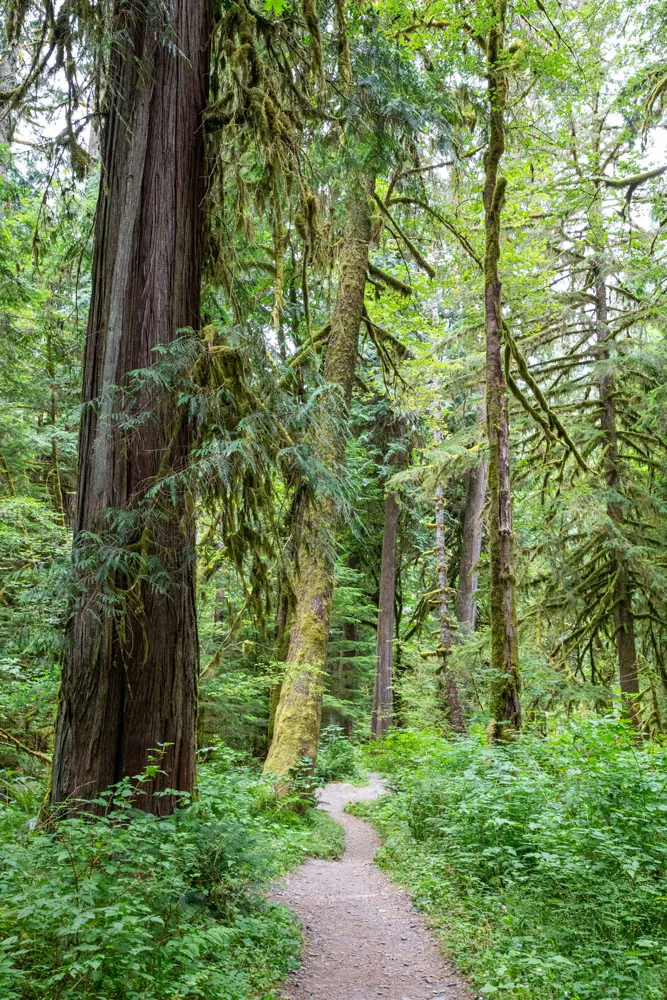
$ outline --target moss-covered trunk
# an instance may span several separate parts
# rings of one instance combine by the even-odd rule
[[[334,577],[335,545],[338,518],[334,502],[329,497],[311,501],[304,515],[295,553],[294,596],[286,669],[276,714],[273,738],[265,766],[265,772],[282,777],[304,757],[315,762],[319,738]],[[361,183],[354,183],[349,190],[346,202],[347,215],[342,250],[340,277],[324,369],[326,381],[338,387],[346,406],[351,398],[358,350],[359,331],[362,318],[371,231],[370,203],[367,190]],[[335,420],[319,440],[320,456],[333,470],[344,462],[347,437],[346,421]]]
[[[489,29],[487,53],[487,75],[490,129],[488,146],[484,157],[485,177],[483,196],[485,216],[485,267],[486,388],[487,428],[489,447],[489,512],[488,523],[491,572],[490,601],[492,686],[490,707],[496,739],[521,726],[520,686],[513,550],[512,507],[510,473],[508,395],[502,359],[503,338],[499,273],[501,216],[505,197],[506,179],[498,174],[505,147],[505,112],[507,100],[507,60],[505,46],[506,0],[494,0],[494,21]]]
[[[613,617],[619,672],[619,681],[624,703],[625,712],[635,727],[640,728],[641,722],[638,700],[639,683],[633,613],[631,580],[627,562],[617,548],[613,550],[614,593],[613,598]],[[602,367],[598,380],[598,389],[601,408],[600,424],[605,438],[603,466],[605,481],[609,494],[607,513],[613,525],[620,528],[623,522],[623,506],[619,499],[623,489],[618,441],[616,409],[614,399],[614,384],[612,375]],[[599,365],[604,366],[610,360],[609,343],[610,333],[608,320],[607,289],[598,265],[598,279],[595,286],[597,358]]]
[[[397,548],[399,513],[399,506],[394,493],[390,492],[386,494],[378,609],[377,648],[375,678],[371,725],[372,734],[377,737],[383,735],[393,722],[393,663],[394,617],[397,559]]]

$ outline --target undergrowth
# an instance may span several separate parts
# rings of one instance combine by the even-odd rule
[[[274,987],[295,964],[301,947],[299,928],[288,910],[265,899],[260,892],[270,881],[311,854],[328,857],[341,853],[343,832],[328,816],[310,809],[301,815],[285,807],[250,768],[236,766],[225,749],[218,748],[201,768],[199,800],[187,801],[169,818],[158,819],[132,806],[138,782],[124,781],[102,799],[103,815],[63,820],[48,830],[36,821],[40,797],[20,780],[6,780],[0,810],[0,1000],[180,1000],[186,998],[221,1000],[275,997]]]
[[[318,781],[322,784],[339,781],[364,782],[366,777],[362,764],[362,751],[360,746],[353,743],[346,737],[342,727],[331,725],[322,730],[319,746],[315,775]]]
[[[376,820],[385,841],[377,860],[412,892],[443,936],[447,949],[483,995],[523,1000],[663,1000],[667,986],[667,750],[654,744],[637,745],[625,724],[609,719],[569,723],[544,739],[526,733],[507,746],[488,747],[482,734],[450,742],[431,732],[396,732],[366,752],[373,766],[389,774],[393,794],[376,803],[362,803],[355,810]]]

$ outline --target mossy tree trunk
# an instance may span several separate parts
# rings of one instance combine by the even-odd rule
[[[505,42],[507,0],[493,0],[494,18],[488,34],[487,55],[487,73],[489,116],[489,142],[484,158],[485,178],[483,194],[486,242],[484,267],[486,350],[486,398],[489,459],[488,479],[489,493],[490,605],[492,686],[490,707],[495,738],[502,738],[521,726],[520,685],[513,548],[512,507],[510,476],[509,423],[507,387],[502,360],[503,337],[499,272],[501,220],[507,181],[499,172],[505,145],[505,115],[508,87]]]
[[[627,562],[617,548],[613,550],[614,589],[613,594],[613,617],[619,672],[619,681],[626,714],[636,728],[642,726],[637,696],[639,692],[639,683],[630,574]],[[613,525],[620,530],[623,523],[623,505],[620,499],[623,489],[617,427],[617,417],[614,396],[614,381],[612,375],[603,366],[598,379],[598,390],[601,407],[600,422],[605,441],[603,466],[605,481],[609,494],[607,513]],[[608,320],[607,289],[598,264],[595,288],[597,360],[601,366],[608,365],[610,358],[609,344],[610,332]]]
[[[295,554],[294,595],[286,669],[276,714],[273,738],[265,766],[266,773],[282,778],[302,759],[316,760],[320,729],[328,636],[331,617],[337,524],[336,506],[330,497],[311,501],[304,514]],[[346,406],[351,398],[357,357],[360,325],[362,319],[371,230],[369,193],[363,184],[356,182],[351,185],[346,201],[346,221],[342,251],[340,277],[324,369],[325,380],[338,387]],[[343,465],[347,440],[346,423],[336,420],[320,440],[321,458],[333,468]]]
[[[397,548],[399,517],[399,506],[393,491],[386,494],[378,609],[377,645],[376,664],[371,726],[372,734],[376,737],[382,736],[393,723],[393,664],[394,618],[397,560]]]
[[[87,536],[108,531],[108,510],[121,511],[126,522],[136,515],[136,531],[129,541],[147,559],[158,559],[170,582],[160,589],[117,569],[106,582],[121,603],[110,613],[89,575],[81,572],[68,650],[63,668],[54,757],[52,803],[95,798],[111,784],[144,771],[152,751],[165,744],[158,773],[144,787],[136,805],[157,814],[173,810],[175,797],[151,795],[169,788],[192,792],[195,772],[195,728],[198,655],[194,585],[194,526],[192,502],[184,495],[165,502],[158,516],[145,521],[146,493],[162,474],[184,468],[190,450],[190,431],[167,396],[158,389],[143,389],[137,405],[152,416],[126,432],[119,428],[119,419],[126,404],[127,374],[155,363],[155,346],[173,341],[184,327],[199,328],[202,251],[202,203],[205,192],[205,157],[202,119],[208,92],[210,24],[207,2],[173,0],[158,14],[154,6],[131,8],[119,0],[116,5],[100,191],[97,207],[91,302],[85,355],[75,553]]]

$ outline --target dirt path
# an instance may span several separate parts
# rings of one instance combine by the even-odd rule
[[[368,786],[360,788],[344,783],[331,784],[322,793],[321,804],[346,830],[346,848],[342,859],[334,861],[310,860],[273,890],[272,897],[295,911],[303,922],[306,935],[306,946],[303,966],[282,987],[285,1000],[395,1000],[470,1000],[471,995],[460,977],[443,962],[433,935],[427,928],[423,917],[415,910],[407,893],[394,885],[372,862],[379,841],[371,825],[342,811],[349,802],[376,798],[383,792],[382,781],[373,775]]]

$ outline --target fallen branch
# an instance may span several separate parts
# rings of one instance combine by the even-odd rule
[[[27,746],[20,741],[15,737],[0,728],[0,741],[3,745],[10,746],[34,757],[40,760],[44,763],[50,766],[52,763],[52,758],[48,755]]]

